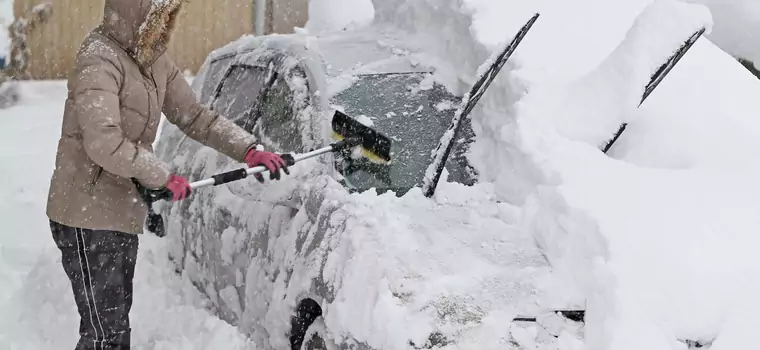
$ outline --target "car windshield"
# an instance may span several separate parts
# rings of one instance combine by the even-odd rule
[[[333,102],[348,115],[384,134],[392,139],[391,163],[387,165],[378,165],[361,158],[353,158],[349,156],[337,157],[336,166],[345,178],[345,185],[351,189],[362,191],[374,188],[382,192],[393,189],[399,196],[409,189],[421,184],[427,167],[430,163],[432,151],[436,148],[441,137],[450,125],[456,108],[461,99],[451,94],[442,86],[432,82],[427,73],[363,75],[349,88],[336,95]],[[449,180],[469,184],[473,182],[471,172],[463,155],[464,147],[472,138],[472,132],[468,122],[464,127],[457,144],[447,164]]]

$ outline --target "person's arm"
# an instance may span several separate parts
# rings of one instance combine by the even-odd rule
[[[256,144],[256,140],[253,136],[231,121],[200,104],[190,86],[173,62],[168,62],[171,70],[167,83],[163,112],[166,116],[168,121],[177,126],[187,135],[191,138],[228,156],[239,162],[244,162],[246,155]]]
[[[125,137],[121,128],[120,106],[118,93],[123,77],[117,65],[119,64],[116,58],[106,58],[92,55],[78,58],[76,71],[71,76],[70,87],[75,111],[82,133],[84,150],[90,159],[107,171],[118,176],[136,179],[148,188],[159,188],[165,185],[170,175],[166,166],[152,152],[137,146]]]

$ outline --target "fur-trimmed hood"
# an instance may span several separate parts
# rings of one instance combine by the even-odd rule
[[[102,32],[116,41],[144,68],[151,66],[166,50],[176,23],[177,16],[182,6],[187,0],[106,0],[105,3],[103,23],[101,27]]]

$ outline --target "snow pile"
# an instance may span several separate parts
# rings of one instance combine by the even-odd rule
[[[591,53],[576,49],[569,65],[561,60],[546,61],[547,52],[517,48],[518,61],[527,67],[511,73],[530,89],[516,105],[513,114],[495,113],[487,108],[473,120],[497,134],[478,139],[472,153],[485,180],[494,181],[501,197],[524,205],[525,227],[535,233],[557,271],[572,275],[586,294],[588,311],[586,335],[588,349],[673,349],[678,339],[709,341],[718,336],[713,348],[739,348],[751,342],[745,329],[759,326],[751,314],[757,311],[754,295],[760,291],[760,284],[750,282],[760,268],[751,250],[758,242],[753,232],[760,228],[757,179],[758,171],[757,137],[760,133],[757,96],[760,85],[745,69],[702,37],[640,109],[636,108],[649,77],[684,40],[701,27],[711,28],[710,15],[704,7],[669,0],[649,1],[631,0],[620,6],[640,7],[643,11],[626,13],[610,20],[633,24],[629,30],[621,32],[584,25],[588,17],[563,14],[563,24],[546,22],[557,8],[546,6],[537,25],[556,26],[552,36],[547,28],[529,33],[524,41],[550,48],[559,40],[598,45]],[[505,164],[514,169],[531,169],[540,183],[529,196],[522,196],[521,185],[503,175]],[[596,148],[611,136],[623,120],[632,123],[611,154],[621,161],[605,156]],[[575,13],[597,13],[598,0],[573,2]],[[562,76],[568,80],[546,77],[548,64],[573,71]],[[569,27],[586,30],[584,37],[575,37],[555,29]],[[582,59],[600,63],[589,70],[572,63]],[[480,24],[480,28],[499,27],[499,23]]]
[[[476,77],[470,73],[478,69],[490,53],[487,48],[472,40],[470,28],[473,24],[472,17],[460,0],[373,0],[375,11],[374,25],[404,39],[406,46],[412,46],[418,54],[413,55],[415,60],[435,68],[435,79],[454,93],[462,96],[475,83]]]
[[[371,22],[374,16],[374,8],[370,0],[310,0],[308,6],[309,18],[304,28],[311,34],[316,35],[321,33],[339,30],[353,29],[365,26]]]
[[[532,108],[543,108],[539,110],[532,109],[531,122],[542,123],[554,128],[563,136],[571,140],[597,145],[602,145],[614,135],[621,123],[631,121],[652,74],[695,32],[709,24],[710,19],[709,12],[703,7],[694,7],[681,3],[665,0],[656,2],[637,18],[624,40],[599,66],[584,76],[566,83],[541,84],[533,86],[530,95],[520,104],[530,104],[535,100],[541,100]],[[533,42],[541,41],[536,36],[532,36]]]
[[[651,74],[690,36],[701,27],[711,30],[711,16],[705,7],[668,0],[582,1],[567,2],[552,0],[530,2],[470,0],[439,2],[429,17],[420,12],[430,1],[375,1],[377,19],[396,24],[420,38],[435,32],[447,33],[442,38],[418,43],[437,52],[459,70],[439,72],[444,78],[454,75],[463,82],[474,80],[477,64],[486,59],[488,50],[511,37],[535,11],[542,15],[472,115],[477,138],[470,157],[485,182],[494,182],[499,197],[524,207],[524,228],[534,233],[559,274],[575,281],[585,294],[588,310],[586,334],[589,349],[680,349],[684,339],[708,342],[717,336],[712,348],[742,348],[751,343],[749,330],[758,326],[750,315],[758,311],[754,301],[760,285],[752,282],[759,265],[751,251],[758,241],[753,234],[760,226],[757,216],[759,161],[758,81],[732,58],[703,36],[641,107],[636,108]],[[631,124],[607,157],[597,149],[625,121]],[[438,16],[445,10],[455,13],[451,17]],[[455,14],[470,14],[471,21]]]
[[[435,202],[425,198],[418,187],[400,198],[390,193],[379,196],[371,192],[350,196],[339,193],[339,201],[346,203],[331,215],[332,228],[328,230],[326,241],[330,248],[322,276],[334,286],[336,293],[334,300],[323,306],[326,324],[338,337],[348,335],[377,349],[406,349],[410,341],[418,347],[435,340],[434,333],[440,334],[441,349],[499,349],[510,336],[511,328],[503,323],[519,315],[535,315],[551,303],[545,293],[554,282],[544,259],[530,235],[510,224],[519,216],[513,205],[494,203],[491,186],[466,187],[458,184],[445,183],[441,185]],[[578,334],[562,334],[562,342],[577,343]],[[338,199],[331,195],[326,200]]]
[[[757,33],[760,32],[760,2],[753,0],[689,0],[687,1],[704,4],[709,7],[715,20],[715,27],[708,37],[724,50],[729,53],[737,57],[748,59],[760,65],[760,45],[757,45]]]

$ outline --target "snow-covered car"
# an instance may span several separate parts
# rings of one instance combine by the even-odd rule
[[[282,180],[261,184],[249,179],[195,192],[189,199],[173,204],[162,203],[159,210],[167,219],[167,238],[173,241],[170,259],[210,299],[209,307],[223,319],[239,327],[262,348],[325,348],[386,349],[428,348],[447,345],[482,349],[501,346],[511,319],[519,314],[535,314],[543,307],[541,286],[549,283],[549,267],[529,235],[516,227],[514,206],[494,200],[490,186],[479,184],[463,153],[474,134],[466,124],[434,198],[426,198],[419,189],[434,149],[451,122],[460,98],[437,82],[434,69],[416,61],[406,47],[354,33],[344,33],[317,38],[300,34],[244,37],[210,53],[192,84],[201,101],[255,135],[269,151],[302,153],[331,143],[330,122],[334,110],[340,110],[393,139],[391,164],[380,165],[338,154],[297,163]],[[169,123],[162,130],[156,153],[177,172],[195,181],[242,165],[185,136]]]

